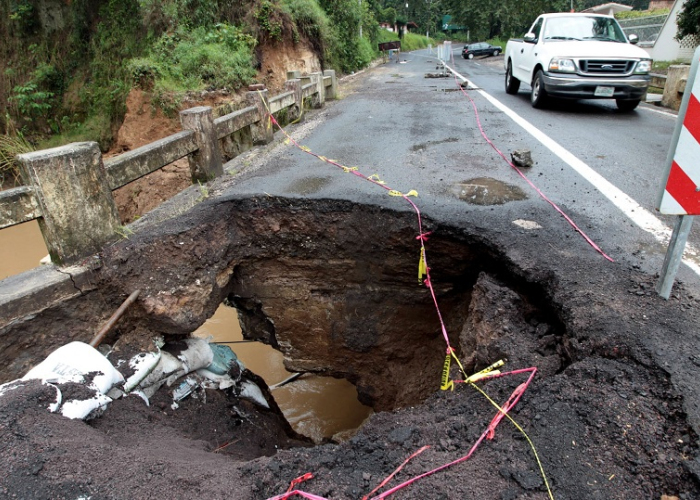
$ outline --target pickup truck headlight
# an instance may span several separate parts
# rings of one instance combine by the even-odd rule
[[[647,74],[650,72],[651,68],[652,61],[650,60],[640,60],[636,65],[634,72],[636,74]]]
[[[574,62],[572,59],[558,58],[553,58],[549,64],[549,71],[555,72],[574,73],[576,72],[576,67]]]

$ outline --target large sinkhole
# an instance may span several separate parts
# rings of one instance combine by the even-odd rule
[[[358,400],[378,412],[418,404],[438,389],[446,348],[435,306],[427,288],[417,280],[420,250],[416,214],[345,202],[264,198],[212,202],[199,208],[192,217],[145,241],[125,243],[109,257],[120,261],[119,279],[129,281],[138,276],[139,286],[147,289],[145,303],[150,330],[185,335],[201,324],[224,302],[236,307],[244,339],[264,342],[281,353],[286,370],[348,380],[356,387]],[[549,304],[543,286],[526,282],[500,254],[462,230],[424,220],[424,231],[432,231],[426,246],[432,281],[450,340],[469,372],[503,358],[511,358],[513,367],[538,366],[545,375],[559,372],[568,361],[564,327]],[[136,268],[152,270],[156,280],[136,273]],[[328,398],[328,405],[340,404],[333,398]]]

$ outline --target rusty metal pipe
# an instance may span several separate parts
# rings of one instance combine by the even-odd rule
[[[124,313],[128,307],[136,301],[140,293],[140,290],[136,290],[127,298],[109,319],[107,322],[91,341],[89,345],[96,348],[101,343],[104,338],[111,330]]]

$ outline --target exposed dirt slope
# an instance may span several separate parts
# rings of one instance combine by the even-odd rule
[[[166,116],[159,105],[153,102],[154,96],[149,92],[134,87],[126,101],[127,112],[118,133],[116,143],[107,156],[112,156],[132,150],[182,130],[178,115]],[[156,207],[191,184],[188,162],[186,158],[177,161],[166,167],[115,191],[114,195],[121,219],[124,223],[130,222]],[[319,58],[305,43],[301,42],[293,45],[279,43],[274,45],[263,44],[257,52],[261,66],[258,74],[257,81],[266,85],[273,96],[283,89],[288,71],[300,71],[304,74],[321,70]],[[223,91],[189,93],[180,106],[181,110],[196,106],[210,106],[215,109],[223,105],[235,107],[245,99],[243,93],[233,94]]]

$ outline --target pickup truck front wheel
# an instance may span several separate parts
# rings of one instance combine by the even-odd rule
[[[640,104],[640,100],[627,100],[617,99],[616,102],[618,109],[623,112],[629,112],[633,110]]]
[[[505,90],[507,94],[513,95],[517,94],[520,86],[520,81],[514,77],[513,78],[512,71],[512,65],[511,61],[508,61],[507,69],[505,77]]]
[[[531,94],[531,103],[533,107],[539,109],[544,107],[548,99],[547,93],[544,87],[543,74],[542,70],[538,70],[532,82],[531,87],[532,87]]]

